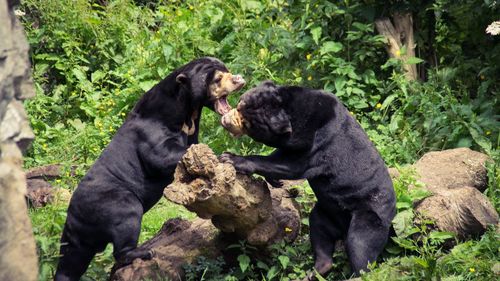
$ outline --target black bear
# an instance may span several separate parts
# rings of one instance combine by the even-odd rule
[[[104,249],[109,242],[113,243],[115,260],[120,264],[128,264],[135,258],[151,258],[152,253],[136,250],[143,214],[151,208],[161,198],[163,190],[173,179],[174,168],[190,144],[197,143],[198,128],[201,111],[203,106],[214,109],[221,115],[231,110],[226,99],[228,94],[241,88],[245,83],[241,76],[231,74],[222,62],[214,58],[205,57],[193,61],[177,69],[143,95],[129,114],[127,118],[103,152],[78,185],[71,199],[61,240],[61,256],[56,273],[55,280],[79,280],[86,270],[94,255]]]
[[[239,172],[250,174],[257,173],[273,181],[280,179],[307,179],[317,198],[317,202],[310,215],[310,238],[314,253],[315,268],[322,276],[332,268],[332,256],[336,240],[344,240],[351,267],[357,276],[361,270],[366,271],[369,263],[374,262],[383,249],[387,241],[392,220],[395,214],[395,194],[390,176],[382,158],[361,127],[335,95],[321,91],[293,86],[278,86],[269,80],[241,95],[239,106],[223,116],[221,124],[235,136],[245,134],[258,141],[278,149],[268,156],[239,156],[227,153],[222,155],[221,159],[232,163]]]

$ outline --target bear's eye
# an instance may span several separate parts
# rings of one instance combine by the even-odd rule
[[[218,83],[222,80],[222,76],[219,76],[215,78],[213,82],[214,83]]]

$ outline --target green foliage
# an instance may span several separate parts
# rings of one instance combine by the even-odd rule
[[[500,213],[500,166],[497,159],[497,161],[496,161],[492,163],[487,163],[488,175],[488,186],[484,193],[489,199],[492,203],[498,213]]]
[[[482,238],[478,241],[471,240],[457,245],[448,253],[444,253],[440,251],[432,253],[432,260],[428,256],[408,255],[401,257],[387,259],[375,269],[369,273],[363,276],[363,280],[377,281],[390,280],[421,281],[419,280],[458,280],[462,281],[469,280],[478,280],[485,281],[498,279],[500,261],[498,254],[500,236],[496,230],[492,228],[484,234]],[[427,247],[436,247],[428,243]],[[438,244],[442,237],[438,237]],[[435,236],[428,239],[434,239]]]
[[[66,209],[64,206],[56,205],[49,205],[35,211],[30,209],[30,214],[37,247],[37,252],[40,264],[39,273],[39,280],[50,280],[55,272],[57,261],[59,254],[59,244],[60,236],[66,217]]]
[[[196,57],[210,55],[219,57],[236,73],[242,73],[252,86],[265,79],[272,79],[279,83],[297,84],[326,89],[340,97],[368,132],[388,163],[409,163],[426,151],[461,146],[489,151],[498,147],[498,81],[494,80],[500,57],[485,36],[478,36],[479,26],[471,19],[470,31],[443,21],[443,12],[436,12],[436,40],[442,66],[429,70],[427,83],[409,83],[397,72],[399,63],[385,64],[384,38],[374,33],[373,18],[380,8],[378,3],[364,5],[348,1],[332,3],[325,1],[192,1],[180,5],[162,2],[138,6],[127,0],[110,1],[106,6],[80,0],[71,5],[61,5],[59,0],[26,0],[23,5],[27,13],[24,19],[32,49],[38,97],[26,103],[37,138],[26,162],[27,167],[62,160],[91,164],[108,142],[140,95],[175,68]],[[205,109],[200,139],[219,153],[225,150],[242,153],[266,153],[271,150],[246,138],[234,140],[218,125],[220,117]],[[437,1],[430,9],[447,8],[452,19],[464,16],[464,9],[448,1]],[[480,47],[470,47],[473,53],[459,52],[459,46],[469,47],[467,37],[477,38]],[[422,34],[433,28],[424,20]],[[484,66],[475,55],[479,52],[488,63]],[[474,13],[484,12],[485,7],[473,8]],[[458,40],[447,37],[450,33],[457,34]],[[466,1],[469,8],[474,1]],[[497,8],[492,6],[486,14]],[[236,95],[230,102],[236,103]],[[426,19],[426,15],[416,14]]]

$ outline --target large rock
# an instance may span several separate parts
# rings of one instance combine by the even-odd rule
[[[164,196],[171,201],[183,205],[201,218],[191,222],[176,219],[167,221],[161,231],[153,238],[139,247],[154,251],[152,260],[135,260],[132,264],[117,270],[113,275],[112,280],[129,281],[147,279],[161,279],[167,277],[172,280],[182,280],[184,275],[182,265],[193,262],[195,258],[201,255],[209,257],[219,257],[229,245],[240,239],[246,239],[249,244],[262,248],[281,240],[293,241],[297,236],[300,228],[300,208],[286,188],[270,189],[263,180],[236,173],[234,167],[227,163],[221,163],[209,147],[203,144],[190,147],[177,167],[174,178],[174,182],[165,189]]]
[[[457,148],[441,151],[429,152],[422,156],[414,165],[417,172],[420,176],[420,181],[426,184],[426,188],[431,191],[437,191],[456,188],[460,188],[466,186],[473,187],[483,192],[487,186],[487,172],[485,165],[487,161],[491,161],[488,156],[482,153],[470,150],[469,148]]]
[[[34,95],[33,85],[28,57],[28,45],[22,28],[13,11],[14,7],[19,2],[12,0],[0,0],[0,152],[0,280],[19,280],[34,281],[38,279],[38,268],[35,243],[24,197],[26,193],[26,182],[24,173],[22,169],[22,155],[21,150],[25,149],[33,138],[21,101]]]
[[[63,169],[62,165],[56,164],[47,165],[33,168],[26,172],[27,190],[26,197],[30,207],[36,208],[45,206],[49,203],[64,202],[69,202],[71,195],[68,189],[62,188],[54,188],[48,181],[61,178]],[[70,173],[74,176],[74,167],[72,167]]]
[[[430,152],[424,155],[414,166],[420,178],[419,179],[433,195],[424,199],[415,206],[417,212],[433,220],[438,229],[455,233],[460,238],[480,235],[485,232],[488,226],[498,224],[499,216],[487,197],[481,193],[487,186],[487,171],[485,165],[489,158],[484,154],[465,148],[459,148],[437,152]]]

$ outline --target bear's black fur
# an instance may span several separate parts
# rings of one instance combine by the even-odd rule
[[[221,156],[222,161],[232,162],[238,171],[249,174],[256,173],[273,180],[307,178],[317,198],[317,202],[310,216],[310,237],[315,257],[315,268],[322,276],[332,268],[332,256],[336,240],[344,240],[352,269],[357,275],[362,270],[367,270],[368,263],[375,261],[387,242],[392,220],[395,214],[395,194],[390,176],[382,158],[361,127],[336,96],[322,91],[290,86],[277,86],[269,80],[243,94],[237,107],[222,117],[222,125],[235,135],[246,134],[254,139],[277,149],[270,156],[238,156],[226,153]]]
[[[161,197],[164,189],[173,179],[174,169],[189,145],[197,142],[198,125],[202,107],[218,108],[220,114],[228,111],[226,99],[227,94],[242,87],[245,81],[240,77],[231,75],[222,62],[216,59],[207,57],[195,60],[176,70],[146,93],[137,103],[111,141],[94,164],[80,182],[71,199],[61,240],[61,256],[54,280],[79,280],[87,268],[94,255],[104,249],[109,242],[114,244],[114,256],[118,264],[128,264],[135,258],[151,258],[152,253],[136,250],[142,217]]]

